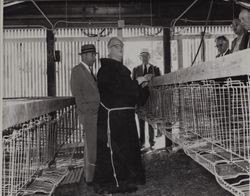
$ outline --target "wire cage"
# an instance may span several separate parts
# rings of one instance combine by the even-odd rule
[[[3,133],[3,186],[2,194],[5,196],[20,195],[25,195],[34,193],[38,191],[51,195],[60,179],[63,179],[67,173],[66,167],[61,167],[67,165],[65,160],[61,163],[62,158],[58,158],[58,154],[67,156],[67,158],[72,160],[70,153],[65,151],[71,151],[76,148],[67,148],[62,151],[62,147],[80,143],[83,143],[83,133],[78,124],[75,105],[65,105],[66,106],[56,110],[39,116],[23,123],[17,124],[4,130]],[[56,161],[56,167],[52,168],[51,165]]]
[[[138,111],[143,110],[143,112],[138,112],[140,118],[143,118],[160,130],[173,141],[181,146],[187,154],[215,175],[217,182],[223,187],[235,195],[248,195],[250,192],[249,188],[250,158],[250,84],[249,77],[237,77],[199,81],[176,84],[165,84],[152,86],[150,90],[150,96],[147,104]],[[168,133],[171,128],[172,132]]]

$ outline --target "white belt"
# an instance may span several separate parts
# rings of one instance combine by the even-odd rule
[[[113,152],[111,142],[111,137],[110,120],[110,112],[112,111],[129,110],[135,109],[135,107],[124,107],[114,108],[110,108],[106,107],[102,102],[100,103],[102,107],[106,109],[108,113],[107,120],[107,139],[108,137],[107,147],[110,148],[111,160],[112,167],[113,171],[113,175],[115,179],[116,183],[116,186],[119,187],[119,185],[116,175],[116,173],[113,160]]]

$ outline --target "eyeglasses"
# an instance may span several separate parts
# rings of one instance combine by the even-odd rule
[[[123,45],[119,44],[114,44],[116,45],[111,45],[110,48],[113,47],[119,48],[123,48]]]

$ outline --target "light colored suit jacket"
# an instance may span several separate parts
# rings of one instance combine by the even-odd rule
[[[74,97],[75,97],[79,120],[85,132],[84,143],[85,147],[84,154],[85,159],[84,169],[85,169],[84,173],[86,182],[92,182],[94,177],[95,169],[96,158],[97,140],[97,117],[99,106],[100,101],[100,97],[96,82],[90,72],[81,63],[72,69],[70,83],[71,87],[71,91]]]
[[[76,100],[77,109],[81,123],[84,123],[86,116],[87,115],[91,116],[93,115],[97,115],[100,101],[99,91],[98,90],[96,82],[90,73],[82,64],[79,64],[73,68],[71,74],[71,79],[70,83],[71,87],[71,91]]]

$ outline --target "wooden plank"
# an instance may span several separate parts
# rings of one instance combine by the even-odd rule
[[[42,115],[50,113],[74,104],[75,103],[75,99],[71,97],[57,97],[59,98],[45,97],[47,98],[32,99],[32,98],[28,99],[24,98],[12,99],[4,99],[3,106],[3,120],[2,129],[6,129],[17,124],[22,123]]]
[[[155,77],[152,81],[152,86],[168,85],[184,83],[198,81],[213,79],[229,77],[246,75],[250,75],[250,49],[247,49],[222,57],[216,59],[212,61],[203,62],[197,65],[183,69],[167,74],[163,76]]]

